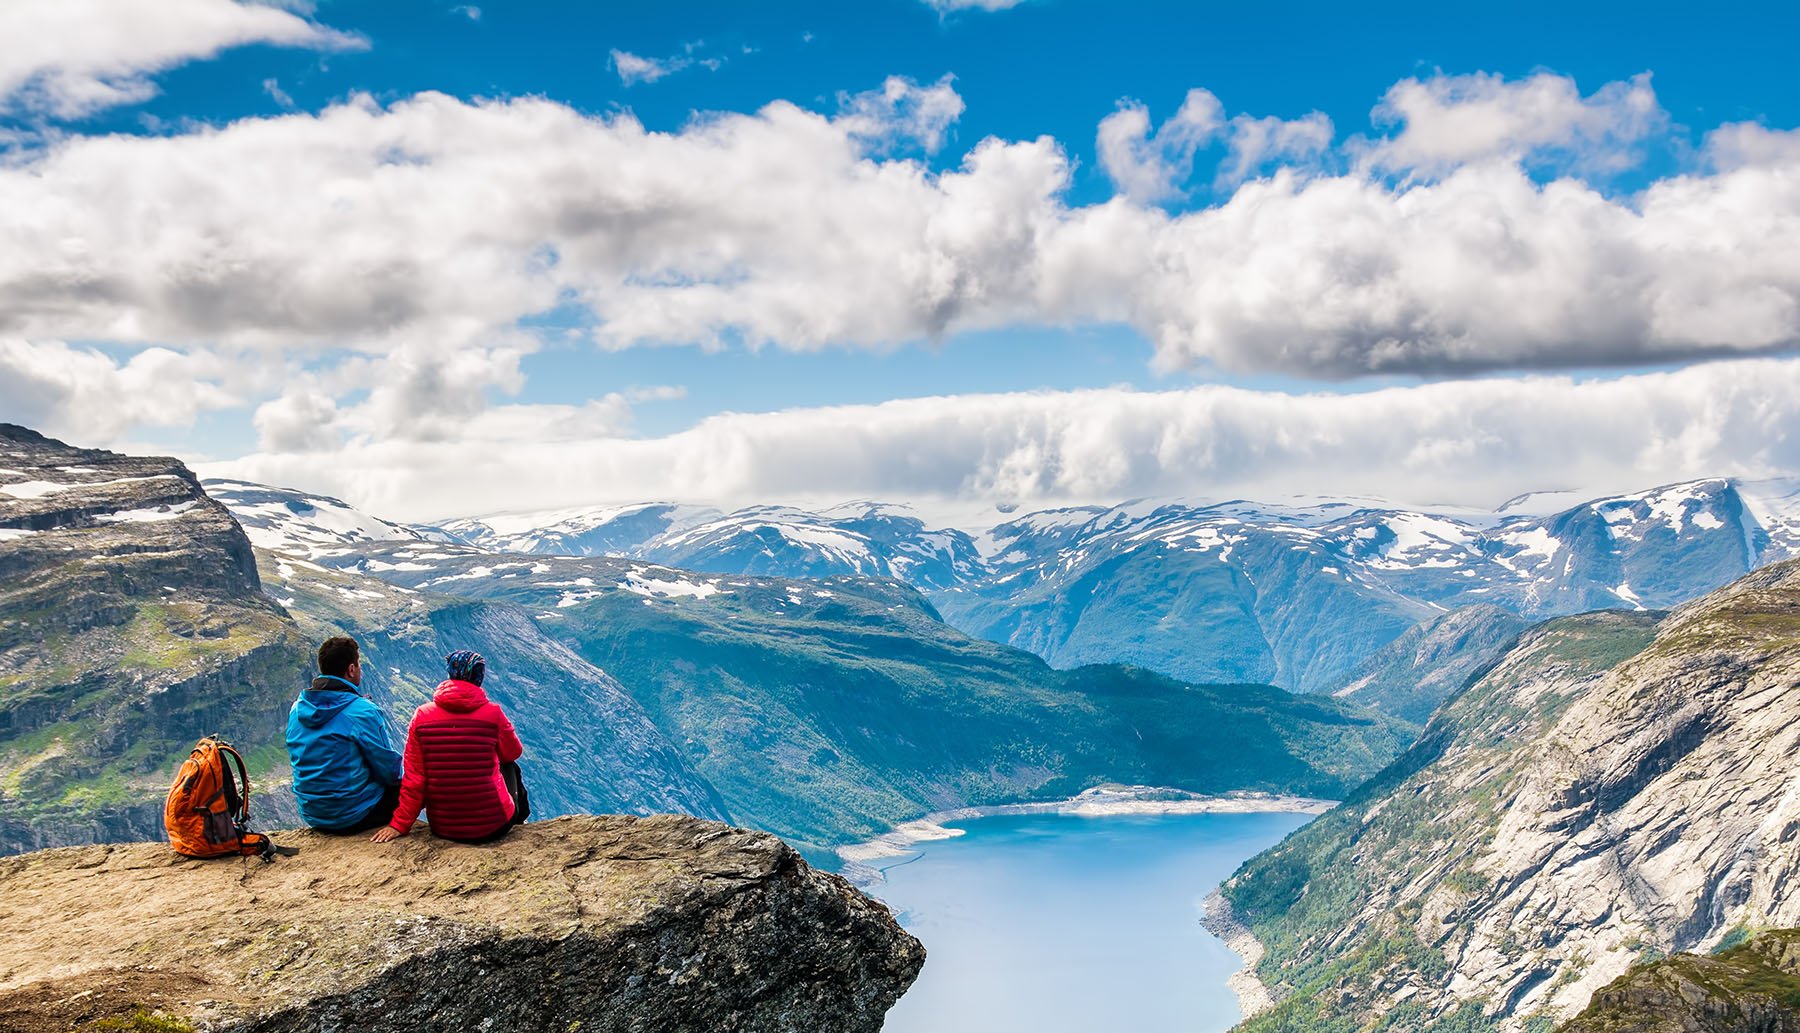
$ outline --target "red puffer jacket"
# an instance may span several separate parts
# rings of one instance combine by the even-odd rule
[[[523,748],[511,723],[499,706],[491,702],[478,685],[450,679],[437,686],[433,701],[418,708],[408,728],[399,805],[390,824],[398,832],[408,832],[422,809],[428,810],[432,833],[450,839],[478,840],[497,832],[512,818],[513,802],[500,773],[500,762],[518,760]]]

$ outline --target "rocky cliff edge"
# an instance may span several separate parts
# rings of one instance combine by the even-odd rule
[[[836,876],[817,871],[775,837],[691,818],[569,817],[521,827],[499,844],[466,847],[419,833],[387,846],[302,832],[276,836],[300,854],[278,860],[186,860],[155,844],[78,847],[0,859],[0,1028],[24,1031],[131,1029],[223,1031],[401,1031],[453,1029],[556,1033],[618,1031],[786,1031],[874,1033],[923,965],[924,949],[885,909]]]

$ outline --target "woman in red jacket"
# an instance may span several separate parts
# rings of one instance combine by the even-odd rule
[[[387,842],[408,834],[422,809],[428,811],[430,829],[435,836],[474,844],[499,839],[529,816],[529,802],[516,763],[523,749],[510,721],[498,705],[490,701],[480,686],[485,674],[485,659],[473,651],[461,650],[446,656],[449,678],[436,688],[433,701],[418,707],[409,727],[404,753],[399,805],[389,825],[376,832],[374,842]]]

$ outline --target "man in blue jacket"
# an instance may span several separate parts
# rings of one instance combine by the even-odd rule
[[[360,649],[354,639],[339,636],[326,640],[318,650],[319,676],[299,696],[290,711],[286,737],[294,790],[302,819],[317,831],[345,835],[371,830],[388,824],[398,806],[403,757],[391,745],[385,721],[376,705],[361,695]]]

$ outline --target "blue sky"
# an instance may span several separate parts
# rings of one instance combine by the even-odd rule
[[[1028,0],[1006,9],[939,10],[919,0],[851,4],[321,2],[311,9],[247,14],[230,0],[181,0],[145,40],[186,18],[194,30],[136,52],[88,54],[79,18],[125,17],[109,0],[84,0],[0,108],[7,167],[94,218],[116,199],[84,194],[109,133],[165,138],[169,198],[150,174],[126,187],[122,236],[163,246],[211,147],[212,186],[272,178],[262,207],[157,268],[69,274],[115,285],[95,296],[16,276],[17,415],[73,437],[240,463],[239,470],[437,512],[378,454],[450,441],[441,425],[421,430],[446,405],[489,415],[503,457],[530,435],[519,428],[542,419],[643,452],[630,440],[704,454],[718,445],[695,430],[723,412],[779,415],[834,407],[888,418],[878,403],[922,397],[969,399],[1033,392],[1060,406],[1074,392],[1151,395],[1229,388],[1264,405],[1271,397],[1436,397],[1450,384],[1549,378],[1564,384],[1680,375],[1697,361],[1785,354],[1797,339],[1779,243],[1718,283],[1674,282],[1646,264],[1678,245],[1714,253],[1684,211],[1652,220],[1646,200],[1696,178],[1734,211],[1769,202],[1746,167],[1783,168],[1800,98],[1790,64],[1800,13],[1790,5],[1103,4]],[[793,171],[733,183],[731,198],[692,184],[654,215],[698,236],[634,243],[614,229],[566,231],[574,212],[625,205],[608,187],[609,167],[595,160],[533,182],[562,221],[461,284],[405,268],[413,255],[476,253],[511,228],[481,225],[479,175],[454,189],[424,180],[420,210],[366,221],[391,247],[331,264],[333,243],[352,236],[304,205],[364,173],[322,167],[283,178],[270,168],[305,134],[353,148],[389,130],[426,142],[423,170],[471,159],[462,135],[496,128],[491,152],[472,157],[504,168],[515,133],[550,129],[520,98],[587,121],[596,155],[662,150],[659,138],[719,162],[720,189],[782,144],[836,132],[862,150],[863,165],[822,172],[816,189],[851,193],[806,233],[949,234],[889,263],[880,248],[815,267],[759,256],[784,240],[774,200]],[[1067,428],[943,460],[941,482],[895,482],[892,491],[950,496],[1020,494],[999,472],[1045,454],[1043,477],[1023,479],[1046,499],[1248,484],[1300,487],[1319,469],[1246,479],[1246,471],[1163,457],[1149,478],[1087,481],[1068,473]],[[1610,323],[1579,313],[1586,295],[1550,296],[1565,277],[1545,265],[1504,300],[1482,299],[1480,269],[1450,285],[1418,256],[1440,238],[1496,218],[1529,258],[1568,263],[1606,311],[1622,279],[1636,298]],[[785,473],[758,480],[619,485],[617,457],[595,458],[594,481],[526,494],[545,503],[672,494],[863,494],[883,481],[808,484]],[[1679,459],[1597,453],[1564,477],[1628,480],[1738,465],[1743,472],[1780,472],[1789,453],[1733,453],[1730,444]],[[1591,194],[1583,218],[1639,252],[1624,272],[1597,268],[1616,250],[1604,240],[1571,258],[1555,232],[1558,180]],[[338,297],[391,274],[411,285],[325,326],[283,308],[333,309]],[[12,243],[31,248],[104,246],[75,218]],[[95,401],[153,383],[191,401],[140,412]],[[882,285],[897,274],[951,293],[936,316]],[[980,235],[1035,219],[1036,244],[989,248]],[[990,137],[1019,175],[970,170],[973,152]],[[277,234],[320,232],[301,260],[267,255]],[[862,170],[925,179],[887,194],[863,190]],[[1116,267],[1115,291],[1051,284],[1057,269],[1103,280]],[[782,101],[817,115],[813,128],[754,114]],[[1415,231],[1406,245],[1380,248],[1389,210]],[[770,224],[717,238],[697,218]],[[445,114],[414,99],[435,90],[462,102]],[[1007,283],[1007,262],[1032,261],[1030,284]],[[908,456],[937,447],[928,437],[887,445]],[[556,161],[542,134],[520,161]],[[1367,490],[1413,490],[1445,469]],[[197,302],[186,293],[196,278],[221,277]],[[1109,154],[1096,142],[1110,121],[1121,143]],[[1508,454],[1513,481],[1534,457]],[[231,127],[229,142],[207,142],[208,127]]]
[[[1056,137],[1078,162],[1071,202],[1105,200],[1112,186],[1094,161],[1094,126],[1127,97],[1167,116],[1191,87],[1205,86],[1235,108],[1292,118],[1320,109],[1346,134],[1369,131],[1370,110],[1390,85],[1406,76],[1485,71],[1519,78],[1547,68],[1590,88],[1650,70],[1658,96],[1690,142],[1725,120],[1800,124],[1800,90],[1793,86],[1791,42],[1800,36],[1800,8],[1775,4],[1717,8],[1698,18],[1690,5],[1537,3],[1477,9],[1472,5],[1303,3],[1284,6],[1279,18],[1260,5],[1029,0],[1010,10],[938,12],[917,0],[834,3],[501,4],[473,5],[424,0],[374,3],[325,0],[317,20],[368,38],[368,51],[328,55],[254,46],[162,75],[162,94],[138,108],[110,112],[92,125],[122,132],[145,132],[145,119],[220,121],[286,111],[264,84],[268,79],[300,109],[316,110],[360,90],[387,102],[429,89],[467,98],[542,95],[597,114],[628,108],[651,129],[676,130],[703,111],[750,111],[781,98],[828,113],[841,93],[865,91],[890,74],[928,82],[950,74],[967,107],[943,150],[923,158],[939,168],[955,165],[981,137]],[[798,355],[771,350],[702,355],[697,347],[603,353],[562,345],[528,359],[525,400],[577,402],[587,393],[637,384],[680,384],[688,396],[642,407],[634,423],[641,433],[668,433],[722,410],[754,412],[945,393],[1132,385],[1147,390],[1209,381],[1288,390],[1362,390],[1408,377],[1313,381],[1202,369],[1158,373],[1149,368],[1150,346],[1139,333],[1116,327],[1002,329],[881,349]],[[654,82],[623,83],[611,64],[614,49],[658,59],[719,60],[716,69],[693,63]],[[1618,182],[1627,188],[1669,164],[1660,154]],[[1202,178],[1189,206],[1216,200]],[[247,420],[231,436],[250,445]]]

